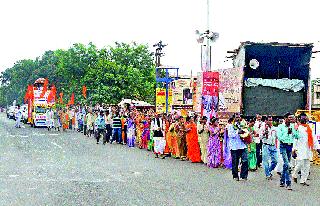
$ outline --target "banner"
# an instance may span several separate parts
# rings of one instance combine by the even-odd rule
[[[218,110],[218,98],[219,90],[218,92],[219,86],[219,72],[203,72],[203,77],[202,96],[202,113],[201,111],[202,116],[206,116],[209,120],[210,119],[217,116],[216,114]]]
[[[242,98],[243,76],[243,69],[244,68],[241,67],[237,68],[232,68],[219,70],[220,75],[219,78],[219,118],[227,118],[231,117],[232,114],[241,112]]]
[[[166,112],[166,89],[158,88],[156,90],[156,112],[160,114]],[[168,106],[168,112],[171,112],[172,98],[172,91],[173,90],[169,89]]]
[[[184,105],[191,104],[192,106],[192,95],[191,80],[189,79],[180,79],[174,81],[172,86],[173,88],[172,93],[173,91],[173,105]]]

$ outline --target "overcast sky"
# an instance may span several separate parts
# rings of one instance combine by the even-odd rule
[[[45,50],[54,50],[60,48],[68,48],[74,43],[87,43],[92,42],[99,47],[109,45],[116,41],[146,43],[151,45],[160,40],[169,45],[165,48],[166,56],[162,59],[163,64],[179,67],[182,73],[189,74],[191,69],[195,72],[200,71],[200,47],[196,41],[195,30],[205,31],[206,25],[206,0],[58,0],[0,0],[0,71],[12,66],[15,61],[26,58],[34,58],[41,55]],[[210,26],[213,31],[219,32],[220,38],[214,45],[212,62],[214,68],[226,68],[231,67],[231,62],[224,63],[226,51],[236,49],[242,41],[251,41],[303,43],[316,43],[314,50],[320,50],[319,4],[317,0],[269,0],[265,1],[253,0],[210,0]],[[316,58],[311,61],[312,78],[320,77],[320,54],[315,54]]]

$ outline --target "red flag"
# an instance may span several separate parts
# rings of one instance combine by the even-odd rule
[[[42,92],[40,96],[40,98],[43,98],[45,95],[47,91],[48,87],[48,79],[46,78],[44,83]]]
[[[27,88],[27,90],[24,98],[24,102],[27,102],[30,98],[30,92],[31,88],[30,87],[32,86],[28,85]]]
[[[72,93],[70,101],[69,100],[68,105],[74,105],[74,93]]]
[[[51,88],[51,90],[48,96],[48,101],[47,99],[48,103],[50,103],[55,102],[56,98],[56,86],[55,88],[54,83]]]
[[[85,85],[82,87],[82,93],[85,99],[87,98],[87,94],[85,93],[87,93],[87,89]]]
[[[63,92],[62,92],[58,95],[60,96],[60,101],[59,99],[60,104],[63,104]]]

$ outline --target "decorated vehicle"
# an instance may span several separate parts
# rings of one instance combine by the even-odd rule
[[[28,88],[25,98],[28,102],[28,123],[30,123],[32,127],[45,127],[47,126],[46,121],[46,111],[48,108],[55,107],[55,88],[53,85],[50,90],[49,88],[48,90],[48,80],[43,78],[38,78],[33,85],[29,85]]]

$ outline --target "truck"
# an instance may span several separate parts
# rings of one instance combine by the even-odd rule
[[[41,97],[41,92],[42,94],[45,85],[44,85],[46,80],[44,78],[40,78],[36,80],[32,86],[33,93],[32,98],[28,98],[28,122],[31,126],[32,127],[45,127],[47,126],[46,119],[46,113],[47,109],[48,109],[55,106],[55,102],[48,102],[48,97],[51,91],[50,89],[47,89],[43,97]]]
[[[248,118],[252,118],[257,114],[274,116],[279,117],[288,112],[293,114],[298,110],[310,110],[310,95],[311,91],[310,86],[310,63],[312,52],[313,44],[304,43],[284,43],[272,42],[268,43],[246,42],[242,42],[238,49],[227,53],[234,53],[230,57],[233,61],[233,68],[219,70],[219,118],[226,118],[235,113],[241,113]]]

